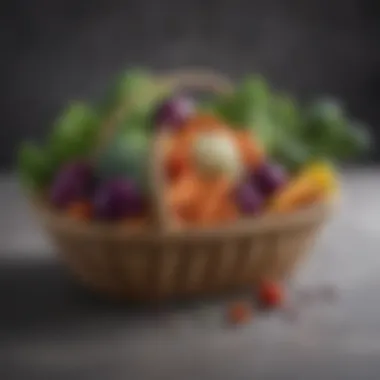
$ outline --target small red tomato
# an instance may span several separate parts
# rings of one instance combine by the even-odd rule
[[[258,295],[259,301],[263,306],[272,308],[280,306],[284,300],[284,294],[282,286],[275,282],[271,282],[267,281],[260,284]]]
[[[252,318],[253,314],[251,305],[247,302],[235,302],[229,306],[227,313],[227,318],[229,323],[237,325],[238,324],[243,324],[249,322]]]

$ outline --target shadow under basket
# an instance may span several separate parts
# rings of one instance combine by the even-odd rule
[[[231,225],[204,229],[179,230],[173,227],[173,219],[165,203],[165,182],[162,163],[166,136],[165,128],[153,136],[149,169],[153,227],[138,231],[122,225],[78,222],[51,208],[47,202],[35,200],[34,205],[48,233],[58,248],[62,258],[73,273],[91,288],[109,295],[137,300],[177,298],[197,295],[203,296],[241,289],[253,286],[259,281],[267,278],[278,280],[288,277],[305,254],[331,211],[332,203],[323,203],[286,215],[266,215],[257,218],[243,219]],[[157,84],[170,93],[185,89],[219,93],[227,93],[233,90],[233,84],[226,78],[212,72],[186,71],[156,77]],[[115,131],[115,121],[129,111],[126,100],[100,130],[99,143],[95,148],[94,157],[101,152]]]
[[[204,296],[253,287],[262,279],[284,280],[290,275],[299,263],[307,254],[319,232],[332,210],[332,204],[324,203],[289,215],[273,216],[265,216],[249,222],[213,229],[160,232],[154,230],[130,231],[124,226],[115,226],[78,222],[57,213],[40,203],[36,208],[48,233],[57,247],[62,258],[72,273],[91,289],[109,296],[134,300],[164,299],[197,296]]]

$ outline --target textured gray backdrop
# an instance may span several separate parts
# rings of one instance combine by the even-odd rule
[[[75,98],[95,99],[101,94],[112,75],[124,67],[142,65],[158,68],[174,68],[180,66],[209,66],[225,72],[236,78],[248,72],[258,71],[266,75],[275,86],[294,92],[300,97],[328,93],[342,97],[353,114],[371,123],[380,138],[376,128],[380,118],[379,98],[380,70],[380,51],[378,47],[380,32],[380,3],[375,0],[191,0],[94,0],[90,1],[70,0],[6,0],[2,6],[0,29],[1,57],[0,84],[1,105],[0,114],[0,168],[10,168],[15,148],[21,139],[29,137],[41,139],[60,107],[68,100]],[[372,158],[380,158],[380,148],[372,154]]]

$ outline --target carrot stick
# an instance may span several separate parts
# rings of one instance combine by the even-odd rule
[[[295,179],[274,198],[268,211],[285,212],[291,211],[302,206],[308,205],[332,195],[337,189],[337,185],[334,173],[329,167],[322,165],[314,165],[309,167]]]
[[[216,180],[204,181],[202,185],[202,191],[200,192],[198,202],[199,212],[197,220],[199,224],[204,225],[208,225],[218,223],[220,216],[220,212],[219,210],[223,207],[228,194],[231,187],[231,183],[228,179],[224,178],[220,178]]]

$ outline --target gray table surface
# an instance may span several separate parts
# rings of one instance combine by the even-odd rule
[[[14,180],[6,177],[0,183],[0,305],[0,379],[116,379],[309,379],[378,379],[380,375],[380,308],[379,304],[380,284],[380,169],[363,169],[346,172],[343,177],[344,187],[341,210],[325,231],[313,253],[295,278],[293,286],[300,289],[329,283],[339,287],[339,299],[331,304],[317,303],[301,307],[299,319],[291,322],[281,318],[278,314],[257,316],[255,322],[239,329],[226,328],[222,322],[223,301],[217,300],[193,304],[169,305],[162,312],[109,303],[91,296],[71,283],[64,270],[55,262],[53,250],[42,236]]]

